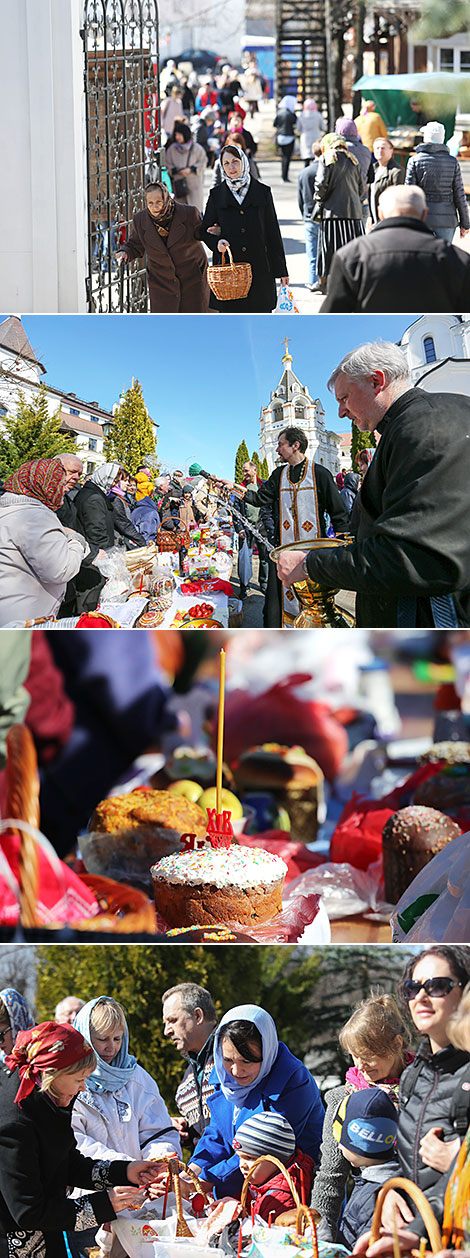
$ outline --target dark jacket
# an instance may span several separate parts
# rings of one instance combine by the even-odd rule
[[[199,211],[193,206],[175,202],[175,209],[168,236],[164,238],[159,235],[154,222],[147,209],[141,210],[134,215],[133,222],[127,241],[122,247],[130,259],[146,256],[151,311],[155,313],[204,313],[208,310],[209,294],[206,275],[207,263],[206,255],[198,237],[200,218]]]
[[[196,1062],[189,1057],[187,1067],[175,1095],[176,1104],[181,1115],[187,1120],[189,1139],[194,1148],[210,1120],[210,1113],[208,1102],[214,1091],[214,1084],[211,1080],[213,1069],[213,1049],[215,1030],[211,1034],[198,1057],[198,1061],[203,1068],[198,1071]]]
[[[0,1258],[11,1258],[12,1252],[20,1258],[66,1258],[63,1231],[82,1230],[116,1218],[105,1188],[126,1183],[129,1161],[96,1162],[79,1154],[71,1125],[72,1105],[66,1108],[58,1108],[50,1097],[36,1089],[18,1106],[14,1100],[19,1084],[18,1072],[11,1073],[4,1066],[0,1070]],[[76,1200],[66,1196],[68,1186],[102,1190]]]
[[[468,254],[434,235],[425,222],[407,215],[384,219],[375,225],[369,233],[341,247],[334,255],[328,281],[328,294],[321,307],[321,312],[402,312],[408,310],[411,292],[419,293],[422,308],[429,312],[450,312],[467,309],[470,296],[470,258]]]
[[[146,542],[143,536],[138,530],[131,518],[131,511],[129,505],[118,495],[111,493],[109,497],[112,507],[114,519],[114,527],[117,534],[124,539],[127,549],[131,549],[144,546]]]
[[[347,472],[344,479],[344,484],[340,491],[340,496],[346,511],[350,514],[360,486],[361,480],[359,473]]]
[[[360,166],[349,158],[346,153],[337,150],[337,161],[325,165],[324,157],[320,157],[315,185],[315,198],[323,205],[323,216],[347,219],[362,220],[362,206],[361,201],[366,192]]]
[[[314,158],[311,162],[301,173],[298,178],[298,205],[303,218],[309,220],[313,211],[315,200],[315,182],[318,170],[319,162],[319,158]]]
[[[394,627],[397,623],[397,600],[403,596],[418,597],[420,618],[418,624],[430,625],[428,596],[453,593],[460,625],[470,626],[470,550],[468,544],[468,487],[470,483],[470,400],[461,394],[431,393],[419,388],[411,388],[394,401],[377,427],[381,439],[361,485],[361,512],[357,541],[350,546],[308,556],[308,568],[313,578],[330,587],[357,590],[356,613],[358,627]]]
[[[281,135],[291,137],[294,141],[295,132],[296,114],[287,109],[283,109],[277,111],[273,124],[278,134]]]
[[[405,180],[405,170],[392,157],[387,164],[385,173],[374,177],[369,184],[368,191],[370,211],[374,224],[378,221],[377,209],[381,194],[388,187],[402,185]]]
[[[214,263],[219,263],[221,256],[217,248],[218,238],[207,232],[210,226],[218,224],[221,230],[221,237],[227,239],[230,245],[234,262],[251,262],[253,276],[252,285],[247,297],[244,301],[218,303],[219,307],[235,313],[239,308],[254,312],[271,311],[276,303],[276,293],[275,278],[287,275],[288,271],[283,244],[270,188],[256,180],[250,179],[250,186],[242,204],[238,204],[225,181],[211,190],[205,211],[200,232],[201,237],[212,251]]]
[[[105,550],[110,549],[114,544],[114,519],[111,499],[96,485],[92,481],[88,481],[81,488],[75,500],[78,524],[81,531],[89,543]]]
[[[446,145],[430,143],[418,145],[416,150],[409,159],[406,170],[405,183],[416,185],[422,188],[425,194],[428,211],[427,223],[430,228],[455,226],[459,224],[467,229],[470,225],[470,218],[458,159],[451,155]]]
[[[155,541],[157,531],[160,525],[160,516],[156,505],[151,497],[146,497],[138,503],[132,511],[132,521],[134,525],[145,540],[145,544],[151,541]]]
[[[370,1229],[373,1217],[377,1195],[380,1189],[388,1179],[393,1178],[400,1174],[399,1164],[395,1159],[385,1163],[380,1163],[375,1166],[361,1168],[361,1173],[353,1171],[353,1189],[340,1220],[337,1236],[336,1243],[344,1245],[348,1250],[352,1250],[357,1239]]]
[[[423,1063],[420,1072],[416,1074],[414,1064],[405,1069],[400,1079],[397,1145],[400,1174],[414,1181],[424,1192],[438,1219],[442,1223],[445,1189],[448,1177],[428,1166],[421,1160],[419,1149],[421,1138],[434,1126],[442,1129],[444,1141],[452,1141],[457,1136],[450,1120],[451,1103],[460,1077],[467,1069],[470,1058],[469,1054],[450,1046],[432,1055],[427,1042],[419,1048],[415,1063]],[[423,1235],[425,1230],[419,1214],[410,1226],[417,1235]],[[407,1081],[413,1071],[413,1089],[405,1104],[407,1093]],[[468,1121],[470,1126],[470,1092],[468,1092]]]
[[[56,512],[58,518],[64,527],[68,527],[84,535],[77,516],[76,503],[76,497],[82,486],[77,486],[77,493],[73,499],[68,492],[65,493],[62,505]],[[98,547],[89,544],[90,548],[89,553],[82,562],[82,566],[88,566],[93,563],[98,551]]]

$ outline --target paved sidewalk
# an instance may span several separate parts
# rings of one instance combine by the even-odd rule
[[[250,592],[248,597],[243,602],[243,615],[242,628],[258,628],[263,626],[263,616],[264,596],[260,591],[258,583],[258,556],[253,554],[253,575],[248,587]],[[340,591],[335,600],[339,608],[354,616],[355,602],[355,594],[350,591]],[[230,580],[238,597],[239,595],[239,584],[236,572],[236,563]]]

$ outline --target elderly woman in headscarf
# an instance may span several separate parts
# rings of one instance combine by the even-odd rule
[[[78,571],[89,548],[81,535],[63,527],[55,514],[63,501],[67,474],[59,459],[40,459],[22,465],[5,481],[4,492],[0,497],[0,626],[12,621],[55,616],[63,600],[67,583]]]
[[[113,505],[110,496],[111,490],[118,484],[123,472],[121,465],[116,462],[108,462],[95,469],[77,495],[75,501],[78,522],[83,534],[90,545],[95,545],[106,551],[113,547],[115,540]]]
[[[141,1188],[157,1179],[157,1168],[150,1161],[125,1157],[118,1161],[86,1158],[78,1152],[71,1127],[71,1114],[74,1101],[96,1064],[95,1052],[79,1032],[68,1025],[46,1022],[20,1032],[0,1074],[0,1258],[32,1258],[66,1258],[65,1232],[79,1231],[113,1220],[117,1213],[141,1199]],[[69,1186],[79,1186],[87,1190],[87,1195],[76,1200],[67,1195]]]
[[[126,241],[116,255],[116,261],[123,263],[145,255],[149,290],[150,308],[152,313],[205,313],[209,303],[209,290],[207,282],[207,258],[199,237],[201,217],[198,209],[174,199],[162,182],[154,182],[145,188],[145,209],[134,214],[132,227]]]
[[[297,118],[296,114],[297,104],[296,98],[290,95],[286,95],[280,101],[273,125],[276,130],[276,140],[281,158],[282,182],[289,182],[288,177],[290,162],[294,149]]]
[[[202,212],[204,195],[203,186],[204,170],[207,164],[207,156],[204,148],[193,139],[189,125],[185,122],[176,122],[170,143],[167,148],[167,166],[176,200],[185,204],[194,206]]]
[[[6,1056],[11,1053],[17,1037],[20,1032],[26,1030],[34,1025],[34,1020],[31,1015],[25,998],[15,989],[8,987],[0,991],[0,1063],[4,1063]]]
[[[288,1120],[295,1132],[297,1146],[312,1159],[312,1166],[318,1159],[322,1130],[324,1111],[318,1087],[309,1071],[278,1038],[274,1021],[268,1013],[258,1006],[248,1004],[229,1009],[219,1024],[214,1043],[214,1069],[210,1079],[216,1088],[208,1101],[210,1122],[194,1151],[191,1167],[202,1179],[218,1199],[226,1195],[239,1196],[243,1181],[237,1156],[233,1150],[233,1138],[241,1124],[256,1113],[272,1109]]]
[[[88,1002],[77,1014],[74,1025],[91,1044],[96,1056],[95,1070],[87,1077],[84,1089],[75,1102],[72,1117],[72,1126],[80,1153],[85,1156],[113,1162],[126,1158],[155,1160],[166,1156],[181,1155],[180,1140],[155,1081],[129,1052],[129,1035],[124,1010],[113,998],[103,995]]]
[[[365,195],[365,187],[358,159],[348,148],[346,140],[340,135],[330,133],[322,139],[322,155],[320,159],[315,182],[315,200],[320,217],[319,228],[317,266],[319,278],[318,287],[324,291],[333,256],[338,248],[364,233],[362,202]]]
[[[319,140],[326,131],[326,127],[322,114],[317,110],[316,101],[312,98],[305,98],[302,111],[296,122],[296,128],[300,138],[300,156],[306,168],[312,160],[312,156],[313,144]]]
[[[288,283],[287,264],[278,221],[270,188],[251,176],[247,155],[236,145],[227,143],[221,153],[222,182],[211,189],[201,227],[201,237],[214,252],[213,261],[215,265],[220,259],[219,254],[225,252],[229,245],[235,263],[250,262],[252,270],[252,283],[246,298],[225,301],[211,297],[211,306],[219,311],[231,313],[268,313],[276,306],[276,277],[283,283]]]

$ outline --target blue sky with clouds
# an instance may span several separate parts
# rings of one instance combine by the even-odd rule
[[[283,337],[288,336],[294,371],[314,399],[319,398],[325,410],[327,427],[337,432],[344,430],[344,422],[338,420],[335,400],[326,387],[327,378],[344,354],[362,342],[378,339],[399,340],[406,328],[419,316],[340,315],[326,316],[185,316],[27,315],[21,320],[34,351],[47,370],[46,383],[109,409],[135,376],[141,382],[148,411],[159,424],[158,453],[163,465],[176,466],[196,460],[217,474],[232,476],[235,449],[244,437],[251,452],[258,447],[260,408],[267,403],[282,374]]]

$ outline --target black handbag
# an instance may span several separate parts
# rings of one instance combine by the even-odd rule
[[[185,176],[178,177],[177,171],[172,178],[172,186],[175,198],[179,198],[186,197],[189,193],[190,189],[187,180]],[[192,143],[188,156],[188,165],[190,165],[190,159],[193,147]]]
[[[313,222],[320,223],[323,219],[323,206],[322,202],[315,202],[309,219]]]

